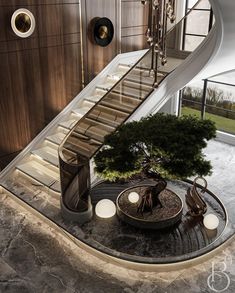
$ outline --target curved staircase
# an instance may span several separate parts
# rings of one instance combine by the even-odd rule
[[[61,216],[60,208],[61,192],[65,195],[65,203],[70,210],[76,212],[78,208],[78,202],[89,189],[89,182],[93,183],[97,180],[93,170],[92,157],[102,145],[104,136],[114,131],[122,123],[135,119],[139,119],[147,114],[156,112],[168,101],[171,96],[197,76],[201,78],[211,74],[215,64],[221,64],[220,58],[224,57],[222,41],[226,44],[226,22],[224,18],[235,5],[232,1],[224,1],[230,3],[230,6],[219,0],[211,0],[216,21],[216,25],[198,48],[192,54],[173,48],[169,47],[167,52],[168,62],[166,66],[159,65],[157,73],[158,88],[153,87],[154,78],[150,69],[151,50],[121,54],[116,57],[55,119],[0,173],[0,183],[2,192],[6,191],[14,195],[66,230],[68,226]],[[184,19],[182,19],[166,35],[167,42],[181,32]],[[83,184],[76,177],[81,170],[81,162],[87,167],[80,173]],[[87,209],[88,203],[85,199],[85,208],[81,207],[82,212]],[[76,227],[77,238],[79,238],[80,228]],[[215,73],[224,71],[221,66]],[[222,10],[227,8],[227,14]],[[59,164],[62,170],[60,175]],[[62,177],[65,182],[60,182]]]

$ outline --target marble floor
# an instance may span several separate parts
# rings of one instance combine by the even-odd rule
[[[54,227],[48,224],[25,208],[3,192],[0,197],[0,292],[36,292],[40,293],[53,292],[57,293],[62,292],[68,293],[77,292],[85,293],[102,292],[150,293],[197,292],[235,292],[235,238],[231,239],[212,255],[181,267],[172,267],[152,272],[144,272],[123,268],[100,259],[84,251],[62,234],[58,234]],[[211,141],[205,151],[207,157],[213,161],[213,175],[207,178],[211,190],[222,197],[227,207],[231,209],[230,215],[234,215],[235,224],[235,215],[232,211],[235,206],[235,191],[233,187],[235,168],[235,147],[213,141]]]

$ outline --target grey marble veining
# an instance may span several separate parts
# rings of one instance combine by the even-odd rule
[[[225,292],[235,292],[235,240],[225,247],[223,251],[205,261],[191,267],[160,273],[145,273],[121,268],[93,257],[80,249],[69,248],[64,246],[60,238],[54,233],[49,233],[50,228],[27,212],[21,210],[14,202],[2,196],[0,210],[0,292],[103,292],[113,292],[146,293],[157,292],[161,293],[182,292],[213,292],[209,287],[207,282],[211,272],[212,262],[223,262],[228,255],[233,262],[226,265],[226,273],[230,279],[230,283]],[[235,224],[234,210],[235,206],[234,196],[235,194],[233,185],[235,170],[234,160],[235,148],[225,144],[211,141],[205,151],[208,158],[212,160],[214,171],[211,177],[207,177],[210,189],[221,198],[229,211],[230,217]],[[33,206],[57,220],[60,218],[59,199],[52,197],[48,198],[47,193],[40,185],[28,186],[28,192],[21,191],[20,181],[15,180],[16,191],[21,198]],[[81,236],[85,236],[80,228],[72,225],[69,227]],[[221,286],[227,286],[226,279],[221,279]]]
[[[63,293],[68,292],[125,292],[123,290],[130,288],[126,283],[121,282],[110,275],[97,271],[74,256],[74,252],[70,250],[52,233],[48,231],[48,226],[15,203],[10,199],[1,195],[0,198],[0,238],[0,292],[18,292],[34,292],[36,293],[49,292]]]
[[[216,141],[210,141],[205,151],[206,158],[210,160],[213,168],[212,171],[212,175],[206,177],[209,185],[210,189],[218,194],[224,201],[228,202],[235,199],[235,190],[234,186],[235,180],[235,147],[233,146]]]
[[[183,233],[182,229],[169,234],[168,240],[171,242],[167,244],[167,237],[159,235],[151,237],[145,237],[144,233],[134,232],[129,225],[125,227],[116,216],[112,219],[99,220],[94,216],[90,223],[85,224],[81,227],[75,223],[68,222],[63,219],[60,212],[60,199],[57,195],[49,194],[48,190],[40,184],[33,183],[19,173],[5,183],[5,186],[16,195],[51,220],[80,240],[97,249],[117,257],[130,260],[151,263],[158,263],[170,261],[176,256],[175,261],[186,259],[194,257],[198,250],[201,249],[200,253],[204,253],[220,244],[231,236],[235,227],[235,219],[232,208],[235,203],[231,198],[228,205],[228,195],[224,190],[226,185],[221,184],[225,177],[225,184],[231,181],[232,173],[226,172],[225,166],[231,162],[233,167],[233,147],[213,141],[211,141],[205,151],[213,166],[213,176],[207,177],[208,183],[208,188],[215,192],[226,206],[229,213],[229,225],[224,236],[216,240],[205,241],[205,235],[200,235],[205,233],[201,233],[200,222],[188,233]],[[110,188],[104,189],[104,195],[98,193],[94,196],[92,196],[93,207],[99,199],[110,195],[114,201],[118,194],[125,186],[121,188],[115,185]],[[187,187],[182,183],[176,181],[176,184],[169,182],[167,185],[184,199]],[[224,157],[227,152],[229,158],[222,159],[219,150]],[[224,172],[218,185],[218,175]],[[165,241],[168,249],[164,252]],[[228,191],[233,192],[229,184]],[[213,246],[209,246],[210,242],[214,242]],[[194,244],[199,243],[197,249]],[[174,243],[175,238],[180,239]],[[173,255],[168,253],[176,251]],[[136,184],[134,181],[129,184]],[[182,227],[184,231],[184,223]],[[167,255],[168,259],[164,257]]]
[[[173,261],[180,261],[194,257],[202,254],[220,244],[223,239],[219,237],[217,241],[213,242],[221,233],[224,228],[218,229],[218,233],[213,237],[208,236],[202,225],[201,221],[193,223],[187,216],[187,209],[184,209],[184,214],[182,222],[179,227],[168,233],[147,233],[147,231],[141,231],[121,222],[116,215],[110,219],[100,219],[94,216],[90,222],[80,226],[75,223],[66,221],[61,216],[59,204],[59,199],[48,195],[41,185],[32,185],[26,178],[17,176],[14,180],[9,182],[9,188],[15,194],[51,220],[80,240],[93,247],[109,255],[128,260],[149,263],[165,263]],[[188,184],[178,182],[176,183],[169,183],[169,187],[182,197],[183,201]],[[110,195],[114,201],[120,191],[127,187],[126,185],[122,186],[109,186],[105,189],[101,190],[105,192],[105,196]],[[97,201],[96,195],[91,193],[93,206]],[[98,192],[98,199],[100,199],[100,192]],[[134,181],[129,184],[136,184]],[[224,222],[221,217],[221,224]],[[230,236],[226,233],[226,237]]]
[[[206,179],[208,182],[208,188],[218,196],[221,200],[225,206],[228,212],[231,221],[235,226],[235,215],[234,211],[235,205],[235,147],[227,144],[216,141],[210,141],[207,147],[204,152],[206,156],[211,162],[213,169],[212,176],[207,176]]]
[[[223,262],[227,259],[226,273],[230,280],[229,285],[225,292],[230,293],[234,292],[235,286],[235,240],[223,248],[223,250],[212,258],[193,266],[186,265],[181,269],[158,272],[147,272],[135,271],[117,266],[102,260],[98,259],[77,247],[71,243],[67,244],[61,236],[43,221],[34,216],[11,199],[1,194],[0,199],[0,213],[1,217],[0,222],[1,239],[0,256],[0,292],[19,293],[23,292],[42,293],[61,292],[70,293],[74,292],[83,293],[112,293],[154,293],[213,292],[208,285],[208,279],[211,273],[212,261],[216,264]],[[220,283],[216,286],[227,286],[227,279],[222,278]]]

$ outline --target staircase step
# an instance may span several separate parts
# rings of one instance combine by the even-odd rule
[[[140,102],[142,100],[134,95],[130,94],[129,95],[121,93],[116,90],[109,93],[104,100],[111,98],[115,100],[116,101],[114,102],[119,101],[126,104],[130,105],[134,105],[137,106]],[[147,96],[147,93],[146,94]]]
[[[120,101],[116,100],[111,97],[107,98],[99,104],[105,106],[111,109],[116,110],[122,111],[124,113],[130,114],[134,110],[136,106],[132,104],[130,104]]]
[[[47,140],[57,145],[60,145],[65,137],[68,133],[68,132],[69,131],[65,130],[62,132],[58,132],[49,136],[46,137],[46,141]]]
[[[97,85],[96,88],[102,90],[108,91],[113,87],[116,82],[117,81],[108,81],[102,84]]]
[[[127,117],[129,113],[130,112],[126,112],[124,108],[124,110],[122,109],[123,110],[117,109],[115,109],[115,112],[113,106],[112,108],[108,106],[102,104],[102,103],[103,102],[99,103],[100,104],[96,106],[97,109],[101,109],[103,111],[114,113],[117,115],[120,115],[121,117],[123,116]]]
[[[160,72],[164,75],[166,75],[170,73],[171,72],[182,63],[183,59],[171,57],[169,57],[167,58],[167,62],[164,66],[160,66],[159,71]]]
[[[81,140],[79,136],[79,133],[73,133],[68,139],[63,147],[70,151],[77,153],[78,153],[87,157],[91,157],[94,153],[100,146],[101,145],[94,144],[93,145],[91,140],[87,141]]]
[[[154,82],[154,77],[152,77],[146,74],[145,76],[143,75],[139,75],[129,74],[125,79],[126,81],[130,81],[136,83],[140,83],[144,85],[146,85],[150,87],[152,87],[152,86]]]
[[[79,120],[80,119],[70,119],[65,121],[59,122],[59,126],[63,127],[70,130],[71,129],[74,127]]]
[[[136,101],[141,100],[147,96],[148,94],[148,92],[132,88],[129,87],[124,85],[119,85],[121,86],[117,86],[108,96],[113,95],[120,99],[122,98],[124,100],[129,101],[127,100],[133,101],[131,100]]]
[[[150,65],[144,64],[139,64],[139,65],[132,69],[131,72],[131,73],[136,72],[138,72],[138,74],[141,72],[146,72],[146,73],[150,71]],[[132,64],[124,64],[120,63],[119,65],[124,68],[129,68],[129,69],[134,65]]]
[[[114,111],[111,109],[103,107],[100,107],[99,105],[95,105],[97,106],[93,109],[91,111],[88,116],[94,120],[97,120],[102,122],[103,124],[108,125],[115,128],[118,127],[126,118],[128,116],[123,114],[118,111]]]
[[[145,84],[140,82],[140,79],[136,81],[132,80],[128,80],[126,77],[122,82],[122,85],[132,88],[136,89],[140,89],[140,90],[148,92],[151,91],[152,87],[151,85]]]
[[[118,67],[125,70],[129,70],[133,65],[132,63],[130,64],[123,63],[119,63]]]
[[[81,117],[82,117],[89,111],[91,107],[88,107],[85,106],[75,109],[72,110],[73,113]]]
[[[95,103],[99,101],[102,97],[104,95],[93,95],[95,96],[90,96],[83,99],[86,101],[87,101]]]
[[[61,190],[60,185],[60,181],[59,170],[55,171],[55,167],[54,170],[49,163],[43,163],[45,162],[39,163],[38,161],[34,160],[29,160],[29,161],[22,164],[16,166],[16,169],[20,171],[30,177],[42,184],[46,186],[56,192],[60,192]]]
[[[108,130],[109,128],[111,132],[112,130],[112,133],[115,129],[115,126],[109,125],[107,123],[100,121],[95,115],[96,119],[95,120],[93,116],[92,118],[92,114],[91,116],[90,114],[84,119],[92,125],[97,126],[95,125],[100,126],[104,127],[103,126]]]
[[[112,73],[108,74],[108,77],[112,79],[117,81],[121,78],[122,78],[125,73],[131,68],[129,67],[127,67],[119,66],[117,71],[116,71]]]
[[[125,79],[125,80],[133,82],[140,84],[146,85],[147,86],[152,87],[154,82],[154,76],[150,76],[149,73],[141,74],[137,75],[139,74],[134,74],[130,73]],[[161,80],[162,79],[162,75],[157,77],[159,78],[157,79]]]
[[[106,125],[102,125],[92,121],[87,121],[85,118],[79,125],[79,126],[76,130],[77,133],[86,135],[88,137],[97,141],[102,142],[103,142],[104,138],[104,136],[110,133],[113,129]]]
[[[151,76],[149,71],[138,71],[138,68],[137,70],[133,70],[125,79],[127,81],[133,82],[139,84],[141,84],[141,86],[147,86],[151,90],[152,87],[154,83],[154,73],[151,73]],[[158,72],[157,75],[157,83],[159,83],[167,74],[163,72]]]
[[[58,167],[59,165],[58,150],[49,146],[47,146],[31,151],[32,154],[38,157],[39,157],[43,160],[50,163],[55,166]]]
[[[46,186],[44,186],[40,183],[34,179],[15,169],[8,177],[7,181],[2,182],[2,186],[4,186],[7,190],[31,205],[31,206],[35,208],[39,207],[45,211],[45,206],[50,205],[53,207],[60,208],[60,197],[61,197],[60,193],[54,191]]]

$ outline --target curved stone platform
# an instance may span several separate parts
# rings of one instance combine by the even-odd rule
[[[56,200],[51,197],[51,201],[45,205],[45,192],[38,186],[32,186],[28,193],[22,192],[21,185],[22,182],[18,179],[14,186],[15,190],[20,200],[41,212],[48,220],[53,222],[60,233],[66,235],[81,247],[95,255],[110,262],[117,263],[122,266],[137,269],[152,270],[159,267],[158,264],[175,264],[187,260],[192,260],[197,257],[204,255],[218,247],[231,237],[234,233],[234,227],[232,222],[228,219],[226,211],[219,199],[212,193],[208,189],[204,196],[208,206],[208,213],[213,213],[217,215],[219,219],[219,226],[217,230],[213,231],[206,230],[203,225],[202,218],[193,218],[188,215],[184,199],[186,191],[191,184],[179,181],[169,181],[167,187],[182,198],[184,205],[182,216],[182,221],[177,225],[171,228],[156,231],[139,229],[122,222],[117,215],[108,219],[102,219],[94,215],[91,221],[82,225],[69,221],[64,220],[61,215],[60,205]],[[115,202],[117,197],[124,189],[138,185],[149,184],[154,184],[150,181],[137,180],[124,184],[101,182],[92,188],[91,194],[92,205],[94,209],[96,204],[101,199],[108,198]],[[34,200],[29,201],[29,195],[35,194]]]
[[[101,219],[95,215],[91,222],[83,225],[82,229],[87,238],[95,241],[95,246],[101,251],[112,256],[125,260],[142,263],[157,264],[173,263],[188,260],[202,255],[211,251],[218,246],[224,241],[222,235],[226,227],[228,219],[226,211],[223,205],[217,197],[207,189],[204,198],[208,206],[207,214],[212,213],[216,215],[219,219],[219,227],[215,230],[207,230],[203,224],[203,217],[192,218],[188,213],[184,198],[187,188],[192,184],[179,181],[168,182],[168,187],[180,196],[183,203],[182,219],[180,223],[170,228],[155,231],[139,229],[123,222],[119,219],[117,215],[109,219]],[[122,184],[103,182],[93,188],[91,193],[93,206],[101,199],[108,198],[115,202],[118,195],[127,188],[139,184],[151,184],[151,182],[141,181]]]

